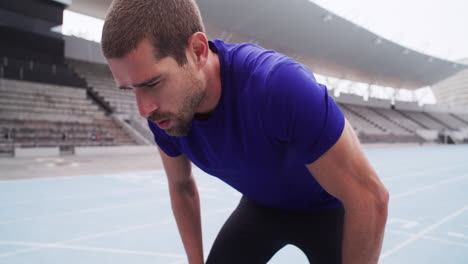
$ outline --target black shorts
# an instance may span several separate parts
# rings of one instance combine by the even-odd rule
[[[296,246],[304,252],[311,264],[341,264],[344,215],[343,207],[315,212],[284,210],[263,206],[243,196],[237,207],[225,223],[217,236],[207,260],[206,264],[260,264],[267,263],[276,252],[286,245],[291,244]]]

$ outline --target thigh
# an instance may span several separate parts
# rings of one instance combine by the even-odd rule
[[[344,213],[343,207],[340,208],[314,213],[300,219],[296,227],[300,228],[296,231],[292,243],[301,249],[306,255],[311,264],[342,264],[342,245],[343,235]]]
[[[269,212],[263,210],[244,196],[237,207],[225,223],[219,233],[213,245],[207,260],[206,264],[237,264],[241,263],[246,264],[264,264],[280,249],[287,244],[276,230],[277,223],[275,223]]]

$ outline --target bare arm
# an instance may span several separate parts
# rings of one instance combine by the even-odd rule
[[[358,139],[349,123],[346,121],[345,128],[341,137],[332,148],[316,161],[306,166],[323,188],[336,197],[344,204],[345,212],[343,246],[343,264],[377,264],[379,259],[384,233],[384,229],[387,217],[387,210],[389,195],[386,189],[381,182],[363,152]]]
[[[200,204],[197,186],[191,172],[191,162],[183,155],[174,158],[166,155],[160,148],[159,150],[168,179],[172,208],[178,227],[187,255],[190,264],[202,264],[204,261],[203,257],[202,236],[201,227]]]

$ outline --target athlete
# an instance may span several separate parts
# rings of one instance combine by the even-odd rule
[[[369,264],[378,262],[386,223],[389,194],[366,158],[352,128],[337,105],[328,94],[325,86],[316,82],[312,73],[303,65],[282,54],[249,43],[231,44],[218,39],[207,41],[199,10],[194,0],[114,0],[105,19],[102,37],[102,49],[118,86],[134,90],[140,114],[147,119],[160,153],[168,179],[172,208],[190,264],[204,263],[199,195],[191,169],[192,163],[209,174],[214,175],[243,194],[239,204],[220,231],[207,258],[206,263],[225,264],[266,263],[279,249],[288,244],[295,245],[303,251],[311,263],[326,264],[344,263]]]

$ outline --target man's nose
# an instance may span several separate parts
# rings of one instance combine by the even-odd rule
[[[145,96],[147,97],[143,96],[142,95],[137,93],[136,96],[138,108],[140,115],[145,118],[148,119],[148,118],[152,113],[158,109],[158,108],[157,104],[153,101],[151,97]]]

